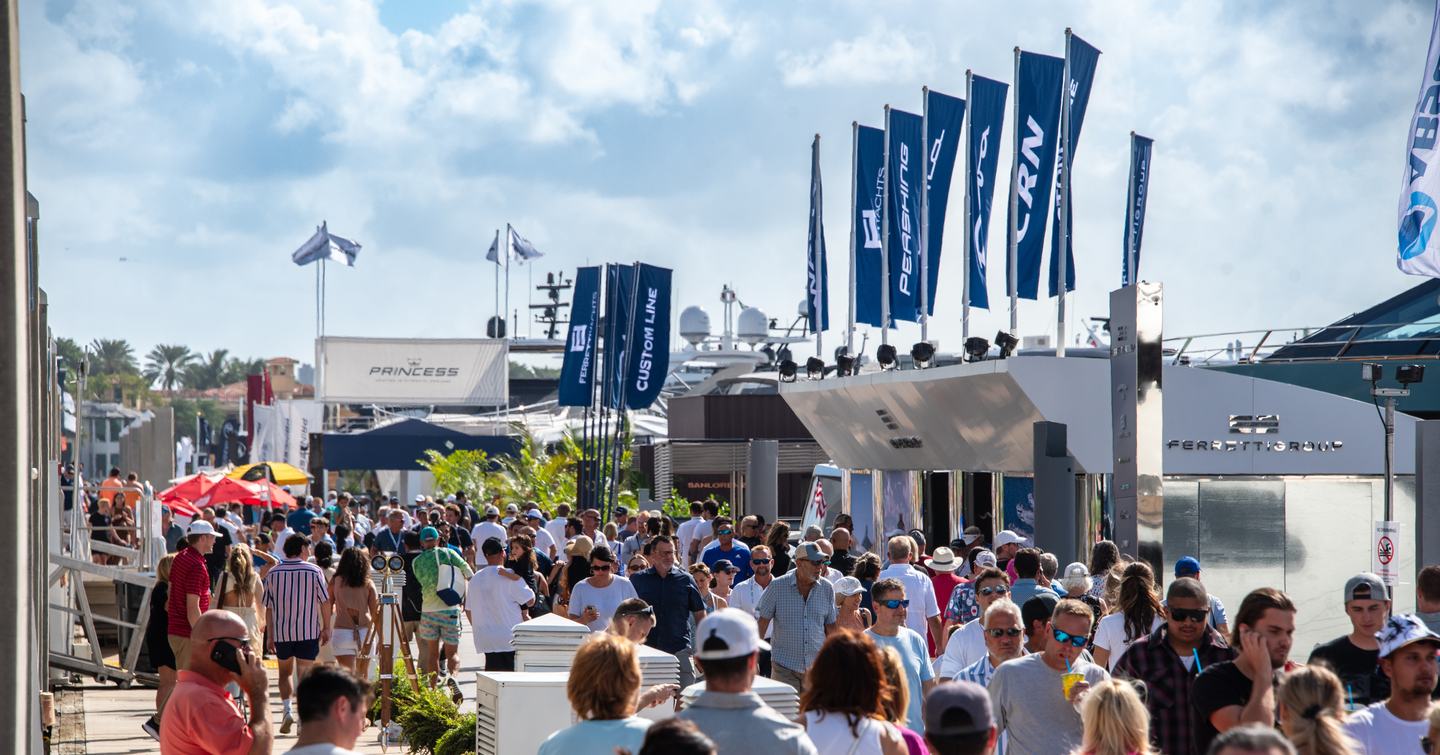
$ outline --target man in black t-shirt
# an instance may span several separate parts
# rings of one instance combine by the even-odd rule
[[[1274,728],[1276,721],[1276,682],[1280,672],[1299,668],[1287,660],[1293,643],[1296,609],[1292,601],[1281,591],[1269,587],[1256,589],[1244,598],[1237,612],[1230,647],[1240,649],[1236,660],[1214,664],[1206,668],[1193,680],[1190,698],[1196,713],[1196,753],[1207,752],[1212,741],[1221,733],[1245,724],[1257,724]]]
[[[1390,611],[1391,604],[1386,586],[1378,576],[1372,573],[1361,573],[1347,580],[1344,590],[1344,608],[1353,629],[1349,634],[1316,646],[1307,660],[1307,664],[1323,663],[1336,672],[1347,692],[1348,708],[1352,711],[1389,698],[1390,681],[1379,668],[1378,641],[1375,635],[1384,625]]]

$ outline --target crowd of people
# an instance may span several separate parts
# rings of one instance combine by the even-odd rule
[[[1395,614],[1386,584],[1373,574],[1357,574],[1336,590],[1335,610],[1346,615],[1352,631],[1313,649],[1303,666],[1291,660],[1298,607],[1280,590],[1262,585],[1245,596],[1233,613],[1205,587],[1198,559],[1180,558],[1162,591],[1150,564],[1128,558],[1107,540],[1094,545],[1088,561],[1066,565],[1007,530],[989,542],[973,527],[947,545],[928,549],[922,532],[894,533],[876,553],[859,551],[843,513],[828,533],[812,526],[793,541],[786,523],[725,516],[714,502],[696,503],[684,522],[654,511],[541,510],[533,503],[495,501],[478,507],[459,494],[403,504],[331,495],[247,524],[239,507],[209,509],[182,528],[165,512],[162,526],[174,552],[162,561],[150,628],[149,655],[162,674],[156,714],[146,726],[168,752],[212,752],[179,744],[186,736],[209,736],[224,703],[237,741],[268,753],[270,738],[259,659],[272,654],[280,665],[281,734],[292,729],[296,708],[305,733],[307,681],[325,672],[328,714],[350,723],[380,617],[368,561],[378,553],[400,553],[407,576],[401,602],[403,642],[414,644],[427,679],[452,685],[464,617],[487,670],[514,670],[513,628],[532,617],[553,612],[592,630],[572,666],[567,693],[578,723],[551,736],[542,753],[699,752],[985,753],[1115,755],[1281,754],[1349,755],[1430,752],[1440,737],[1440,708],[1434,708],[1440,633],[1440,566],[1420,570],[1417,614]],[[676,656],[681,685],[641,689],[636,643]],[[801,717],[792,722],[767,707],[752,687],[758,675],[788,684],[799,694]],[[655,724],[636,712],[657,705],[675,705],[676,718]],[[705,691],[679,711],[678,690],[699,681]],[[311,727],[350,731],[339,723]]]

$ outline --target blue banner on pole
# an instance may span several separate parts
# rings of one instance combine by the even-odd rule
[[[1072,33],[1068,43],[1069,69],[1068,101],[1070,109],[1068,122],[1069,140],[1069,155],[1064,154],[1064,144],[1059,145],[1061,165],[1068,164],[1072,166],[1089,100],[1100,51]],[[1052,236],[1049,275],[1049,292],[1052,297],[1058,295],[1058,257],[1056,253],[1060,246],[1060,202],[1058,198],[1055,204],[1055,222]],[[1074,219],[1073,190],[1065,199],[1071,202],[1067,216],[1066,271],[1066,291],[1073,291],[1075,287],[1075,267],[1073,245],[1073,223]],[[1060,171],[1056,170],[1057,198],[1059,192]],[[1071,174],[1069,189],[1073,189],[1073,169]]]
[[[1137,280],[1138,273],[1150,174],[1150,166],[1153,139],[1131,133],[1131,144],[1130,171],[1125,236],[1125,257],[1122,261],[1122,286],[1130,285],[1131,264]]]
[[[926,199],[927,227],[925,250],[927,266],[927,315],[933,315],[936,298],[939,268],[948,198],[961,136],[966,107],[965,100],[928,89],[925,118],[926,178],[927,195]]]
[[[823,225],[823,195],[819,159],[819,136],[817,135],[812,145],[812,157],[809,226],[807,237],[807,324],[812,332],[823,332],[829,328],[828,311],[828,270]]]
[[[1004,122],[1008,89],[1007,84],[978,76],[972,76],[970,87],[970,126],[967,139],[968,165],[972,166],[973,174],[966,179],[970,182],[967,190],[972,225],[970,229],[969,302],[972,307],[988,309],[987,272],[988,231],[998,167],[999,147]]]
[[[886,190],[888,198],[889,226],[888,252],[889,310],[892,321],[918,321],[919,307],[919,260],[923,245],[920,235],[919,209],[920,187],[918,181],[923,175],[923,125],[921,116],[891,108],[889,112],[889,160],[886,173]]]
[[[1064,62],[1062,58],[1022,51],[1020,55],[1019,76],[1016,84],[1019,109],[1017,125],[1016,175],[1010,191],[1016,198],[1017,216],[1010,221],[1016,229],[1017,280],[1013,282],[1019,298],[1037,300],[1041,264],[1058,140],[1058,125]]]
[[[635,290],[636,299],[633,314],[624,405],[633,410],[647,408],[657,399],[668,374],[672,277],[672,270],[641,263]]]
[[[606,272],[604,347],[602,398],[603,405],[613,410],[621,407],[625,371],[625,355],[631,332],[630,316],[634,289],[634,268],[630,265],[608,264]]]
[[[562,406],[589,406],[592,400],[592,391],[594,376],[595,342],[600,300],[600,267],[580,267],[577,272],[574,286],[570,320],[558,391],[558,403]]]
[[[884,174],[884,130],[860,125],[855,132],[855,205],[852,209],[852,232],[854,236],[856,280],[852,283],[856,288],[856,322],[878,327],[881,323],[882,311],[881,220]]]

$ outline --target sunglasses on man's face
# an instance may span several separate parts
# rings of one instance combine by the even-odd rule
[[[1055,639],[1062,643],[1068,643],[1074,647],[1078,648],[1082,648],[1087,644],[1088,640],[1087,635],[1073,635],[1058,629],[1053,629],[1052,632]]]
[[[732,534],[733,530],[729,528],[726,528],[718,530],[717,534],[721,536],[727,536]]]
[[[771,563],[773,560],[766,558],[764,559],[751,559],[751,563],[755,565],[766,565]]]
[[[903,607],[907,607],[911,602],[907,599],[888,599],[876,601],[877,604],[883,605],[889,609],[897,609]]]
[[[1020,628],[1012,628],[1006,629],[988,629],[984,630],[988,635],[995,638],[1008,637],[1019,637],[1023,632]]]
[[[1183,622],[1188,621],[1196,623],[1203,623],[1208,616],[1209,611],[1202,609],[1187,609],[1170,607],[1168,610],[1171,618],[1177,622]]]
[[[980,595],[989,596],[993,594],[1005,595],[1008,591],[1008,587],[1004,585],[996,586],[980,588],[978,592]]]

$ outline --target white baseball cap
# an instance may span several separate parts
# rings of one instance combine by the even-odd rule
[[[771,646],[760,638],[755,618],[745,611],[726,607],[718,610],[704,618],[696,628],[695,644],[698,649],[694,656],[701,660],[721,660],[748,656],[760,650],[769,650]]]
[[[187,536],[202,535],[215,535],[216,531],[212,524],[202,519],[196,519],[189,524],[186,532]]]
[[[1013,544],[1017,544],[1023,547],[1026,543],[1026,539],[1013,531],[1007,529],[1002,531],[996,535],[993,545],[993,549],[997,551],[1002,547]]]
[[[1086,579],[1090,576],[1086,564],[1082,562],[1073,562],[1066,567],[1063,577],[1063,579]]]
[[[987,549],[981,549],[974,557],[973,562],[976,566],[989,567],[993,568],[997,566],[997,562],[995,554],[991,551]]]
[[[834,582],[833,588],[837,595],[845,596],[849,596],[861,593],[865,591],[864,586],[859,579],[852,576],[846,576]]]
[[[1426,642],[1440,648],[1440,636],[1433,632],[1414,614],[1391,615],[1381,631],[1374,633],[1379,645],[1378,650],[1379,658],[1386,658],[1403,647],[1419,642]]]
[[[426,498],[423,494],[417,494],[414,499],[416,503],[421,503],[425,502]]]

